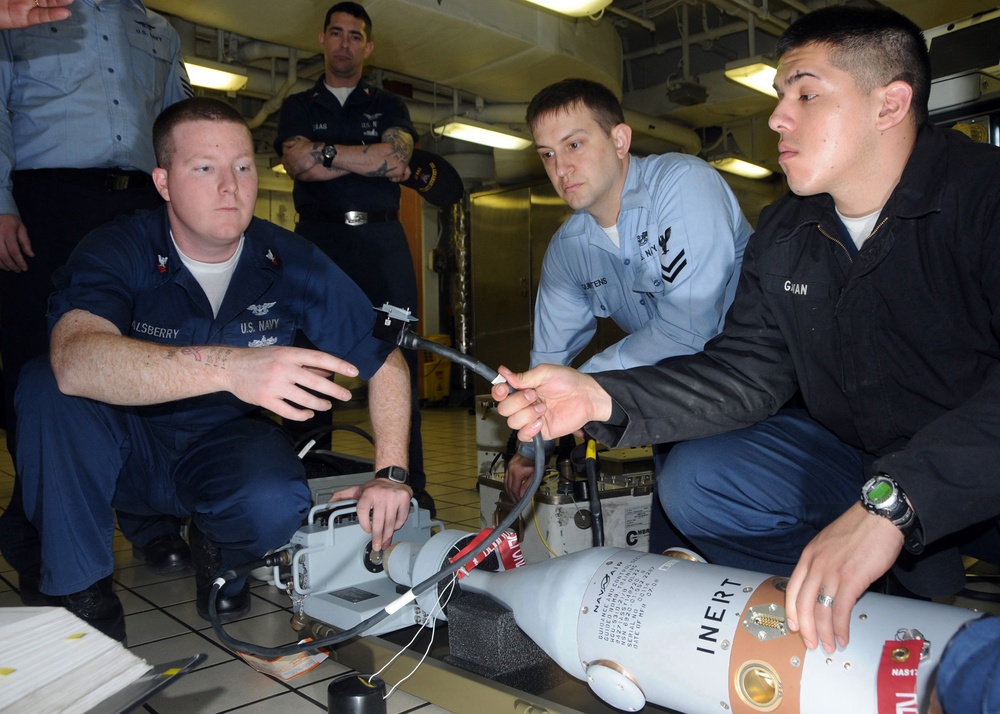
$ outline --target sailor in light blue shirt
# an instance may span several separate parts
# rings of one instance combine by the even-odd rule
[[[192,94],[181,57],[179,37],[167,21],[135,0],[75,0],[69,19],[0,32],[0,91],[6,112],[0,114],[0,214],[19,214],[11,194],[13,170],[56,168],[126,168],[150,173],[155,166],[151,137],[151,124],[163,108]]]
[[[653,364],[672,356],[694,353],[721,330],[738,281],[743,252],[752,231],[732,192],[716,171],[701,159],[676,153],[642,158],[630,156],[631,134],[618,99],[603,85],[584,79],[567,79],[540,90],[528,107],[527,120],[544,167],[558,195],[575,211],[552,238],[544,258],[536,304],[530,367],[543,363],[570,365],[593,338],[600,318],[611,318],[628,335],[581,365],[581,371],[596,372]],[[531,477],[533,447],[522,442],[507,468],[505,487],[512,497],[519,498]]]
[[[630,156],[615,227],[618,245],[588,210],[578,210],[556,232],[545,254],[536,305],[531,366],[543,363],[569,365],[594,336],[599,318],[612,318],[628,335],[588,360],[579,368],[586,373],[653,364],[667,357],[699,351],[707,340],[719,333],[735,291],[743,250],[751,230],[733,195],[716,170],[699,158],[676,153],[640,158]]]

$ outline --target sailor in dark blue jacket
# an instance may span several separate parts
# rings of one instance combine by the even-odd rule
[[[549,367],[511,377],[517,394],[494,388],[502,412],[524,440],[539,430],[550,439],[584,426],[599,440],[618,445],[691,439],[673,449],[659,493],[672,522],[716,563],[791,575],[786,595],[789,626],[801,632],[806,645],[832,651],[847,644],[852,608],[860,595],[891,569],[907,588],[927,597],[956,593],[965,583],[960,553],[991,557],[1000,555],[1000,478],[1000,251],[1000,151],[926,122],[930,76],[928,52],[918,27],[894,11],[831,7],[802,16],[778,41],[777,106],[770,119],[791,193],[766,210],[747,246],[739,285],[723,331],[700,352],[649,367],[589,376]],[[781,409],[798,390],[806,409]]]
[[[16,402],[23,425],[19,433],[18,469],[23,479],[25,508],[42,539],[42,591],[110,635],[125,638],[121,605],[112,591],[114,507],[133,513],[190,517],[199,613],[204,614],[214,576],[286,543],[312,504],[303,468],[283,430],[259,413],[261,407],[285,418],[302,420],[351,395],[327,377],[335,373],[369,379],[369,402],[376,444],[375,467],[405,474],[410,390],[406,366],[400,354],[371,336],[374,315],[366,296],[322,252],[303,238],[253,217],[258,182],[250,133],[240,113],[221,101],[199,98],[178,102],[161,114],[153,128],[158,167],[152,175],[166,207],[119,220],[85,238],[57,279],[57,290],[50,302],[51,354],[26,367]],[[380,550],[406,518],[412,493],[407,484],[378,478],[334,497],[358,499],[359,520]],[[218,604],[223,615],[245,614],[251,602],[244,578],[223,589]],[[300,331],[318,348],[312,351],[290,346]]]

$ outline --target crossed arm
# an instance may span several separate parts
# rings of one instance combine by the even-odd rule
[[[312,140],[302,136],[295,136],[282,143],[282,161],[289,175],[295,180],[308,181],[324,181],[339,178],[350,173],[371,177],[384,177],[396,182],[407,179],[409,172],[408,165],[413,153],[413,137],[400,127],[391,127],[382,134],[381,143],[353,146],[336,144],[337,153],[330,168],[323,166],[322,150],[326,142]]]

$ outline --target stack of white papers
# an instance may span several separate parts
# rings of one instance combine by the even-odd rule
[[[145,661],[129,652],[126,648],[63,608],[49,607],[29,607],[0,608],[0,713],[67,714],[86,712],[139,678],[151,668]]]

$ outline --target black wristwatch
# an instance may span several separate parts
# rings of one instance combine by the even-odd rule
[[[321,150],[322,164],[325,168],[331,168],[334,160],[338,152],[335,145],[331,144],[325,144]]]
[[[409,479],[408,472],[402,467],[393,465],[381,469],[375,473],[375,478],[383,478],[396,483],[403,484],[407,484]]]
[[[905,549],[914,554],[919,554],[923,549],[923,544],[920,538],[918,517],[898,483],[887,474],[881,473],[875,475],[862,486],[860,502],[869,513],[887,518],[903,533]]]

